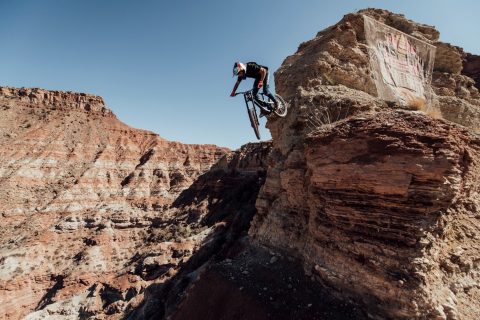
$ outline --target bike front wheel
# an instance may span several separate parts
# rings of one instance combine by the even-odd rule
[[[248,110],[248,114],[251,124],[252,127],[258,140],[260,140],[261,139],[259,129],[259,123],[255,107],[251,107],[253,108],[247,108]]]
[[[278,103],[278,104],[277,108],[272,111],[279,117],[284,117],[286,116],[288,111],[287,108],[288,108],[286,103],[282,97],[280,95],[276,94],[275,93],[275,97]]]

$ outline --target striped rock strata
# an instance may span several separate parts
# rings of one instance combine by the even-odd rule
[[[104,104],[102,98],[92,95],[37,89],[19,89],[2,87],[0,92],[0,314],[2,319],[41,319],[61,315],[71,318],[117,318],[142,303],[145,288],[151,283],[166,283],[201,245],[207,237],[214,239],[218,231],[228,228],[231,210],[226,214],[218,204],[217,216],[212,216],[210,207],[222,202],[222,193],[208,192],[209,188],[234,191],[228,184],[238,187],[242,182],[256,177],[269,146],[248,146],[234,153],[213,145],[189,145],[164,140],[152,132],[132,128],[120,122]],[[208,193],[209,197],[188,198],[187,194]],[[215,180],[202,179],[208,171]]]

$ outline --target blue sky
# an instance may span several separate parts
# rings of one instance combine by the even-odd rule
[[[295,52],[300,43],[314,37],[317,32],[339,21],[345,14],[369,7],[381,8],[404,14],[410,19],[437,27],[441,34],[441,40],[463,47],[468,52],[480,55],[480,42],[478,42],[480,2],[476,0],[362,1],[347,0],[321,1],[317,0],[195,1],[178,0],[174,1],[70,0],[0,0],[0,86],[29,87],[84,92],[101,95],[120,120],[134,127],[152,130],[167,139],[190,143],[210,143],[234,149],[249,141],[255,141],[241,97],[231,98],[229,94],[235,82],[231,75],[233,61],[256,61],[276,70],[287,56]],[[249,89],[252,84],[251,80],[242,83],[241,89]],[[269,138],[268,130],[262,129],[262,137]]]

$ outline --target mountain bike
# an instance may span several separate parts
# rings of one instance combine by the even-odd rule
[[[251,125],[255,133],[256,136],[260,141],[259,122],[255,105],[261,110],[261,115],[269,115],[273,113],[280,117],[285,117],[287,113],[287,104],[280,95],[276,94],[275,93],[275,97],[278,103],[277,109],[274,103],[269,97],[262,93],[260,93],[255,97],[253,93],[253,89],[243,92],[239,92],[234,95],[238,95],[243,94],[245,101],[246,106]]]

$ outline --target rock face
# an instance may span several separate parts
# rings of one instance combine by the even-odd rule
[[[478,79],[478,56],[467,54],[460,48],[438,41],[439,32],[430,26],[419,24],[407,19],[402,15],[394,14],[384,10],[368,9],[355,14],[348,14],[337,24],[318,33],[315,38],[300,45],[296,53],[286,58],[280,69],[276,73],[276,90],[284,95],[286,100],[296,96],[299,88],[306,90],[321,85],[342,85],[377,97],[377,92],[370,68],[368,50],[365,38],[364,22],[363,15],[367,15],[383,23],[436,46],[437,50],[433,74],[434,108],[440,110],[444,118],[471,128],[478,131],[480,100],[480,95],[474,79]]]
[[[463,49],[448,44],[437,42],[437,57],[435,63],[435,70],[433,76],[433,86],[441,113],[445,119],[461,124],[478,132],[480,101],[480,95],[478,89],[480,87],[479,76],[479,57],[464,52]]]
[[[477,89],[480,89],[480,56],[467,53],[463,61],[464,65],[463,66],[462,73],[473,79],[475,81],[475,85]]]
[[[272,134],[273,145],[266,179],[256,203],[258,213],[254,218],[249,234],[254,243],[276,250],[288,250],[302,262],[306,273],[341,297],[361,302],[372,317],[395,318],[476,319],[480,317],[480,224],[479,215],[480,139],[473,133],[480,121],[478,84],[472,77],[476,74],[474,60],[459,48],[438,42],[439,33],[432,27],[419,24],[384,10],[368,9],[344,17],[339,23],[318,33],[315,38],[300,45],[298,51],[286,59],[275,75],[277,92],[290,102],[290,111],[285,120],[269,119],[267,126]],[[433,80],[434,100],[446,120],[433,118],[420,111],[405,110],[376,98],[376,89],[369,70],[362,15],[368,15],[408,34],[436,45],[437,51]]]
[[[479,122],[478,57],[439,40],[439,31],[384,10],[368,9],[344,17],[339,23],[318,33],[315,38],[300,45],[275,74],[277,92],[290,103],[287,118],[269,118],[267,123],[272,135],[272,143],[249,144],[234,152],[211,145],[188,145],[167,141],[150,132],[131,128],[117,120],[99,96],[30,89],[0,88],[0,211],[2,218],[0,237],[0,314],[7,319],[45,319],[57,317],[91,319],[212,319],[227,318],[260,319],[322,318],[335,319],[480,319],[480,140],[476,132]],[[436,46],[437,53],[433,77],[433,111],[379,100],[370,66],[363,14]]]
[[[64,315],[70,318],[109,317],[118,318],[136,308],[144,299],[145,288],[151,283],[164,284],[173,279],[181,266],[204,245],[204,241],[220,240],[239,232],[230,227],[234,216],[246,229],[254,209],[253,205],[261,182],[265,158],[269,150],[268,144],[248,145],[235,152],[212,145],[188,145],[164,140],[154,133],[129,127],[118,120],[104,104],[102,98],[90,95],[37,89],[18,89],[2,87],[0,91],[0,212],[2,216],[0,236],[0,313],[3,319],[45,319],[57,315]],[[244,207],[236,206],[234,201],[225,201],[234,195],[245,202]]]

